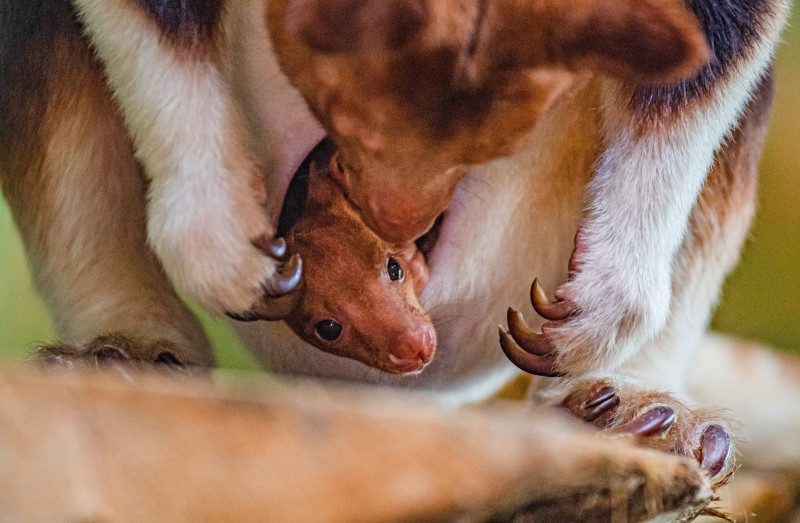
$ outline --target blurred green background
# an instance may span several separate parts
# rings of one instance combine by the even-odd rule
[[[772,115],[773,122],[761,168],[760,189],[760,205],[754,229],[743,254],[742,263],[727,281],[720,306],[713,321],[713,327],[722,331],[761,341],[782,349],[800,353],[800,220],[800,95],[800,31],[790,27],[784,36],[785,43],[779,48],[777,63],[777,96]],[[28,357],[37,344],[54,341],[55,334],[45,309],[33,290],[20,241],[6,205],[0,206],[0,359],[20,361]],[[220,366],[228,368],[255,369],[253,361],[241,348],[225,323],[202,315],[207,329],[217,348]],[[795,0],[796,11],[800,4],[800,0]]]

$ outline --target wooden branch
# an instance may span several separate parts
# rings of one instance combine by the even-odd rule
[[[554,411],[529,411],[521,405],[449,410],[432,407],[428,396],[381,390],[333,387],[305,382],[228,382],[136,376],[133,384],[109,375],[78,373],[44,373],[30,369],[0,369],[0,512],[6,520],[47,521],[300,521],[355,522],[507,518],[521,514],[537,521],[604,520],[634,521],[667,513],[673,518],[690,518],[711,501],[710,485],[693,461],[633,447],[628,442],[596,436]]]

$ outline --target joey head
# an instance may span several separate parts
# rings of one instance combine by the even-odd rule
[[[327,138],[312,151],[297,172],[289,188],[278,227],[280,235],[286,238],[288,251],[300,255],[304,262],[302,295],[298,305],[283,319],[302,339],[326,352],[353,359],[386,372],[400,374],[419,371],[432,359],[436,345],[436,334],[430,319],[416,298],[427,282],[428,270],[423,256],[413,243],[403,247],[394,246],[381,239],[365,225],[358,212],[349,204],[337,182],[330,177],[331,164],[336,162],[336,146]]]

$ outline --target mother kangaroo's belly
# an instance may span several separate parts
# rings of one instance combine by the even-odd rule
[[[290,83],[279,67],[266,29],[263,0],[243,0],[230,3],[229,9],[235,10],[230,18],[230,38],[228,51],[231,65],[230,73],[232,88],[242,113],[246,117],[254,152],[264,169],[268,191],[268,208],[275,224],[279,214],[285,192],[294,173],[305,157],[325,135],[325,131],[310,111],[300,94]]]

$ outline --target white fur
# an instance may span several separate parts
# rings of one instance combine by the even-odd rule
[[[148,231],[149,242],[175,285],[207,308],[217,312],[248,310],[260,296],[260,285],[275,272],[275,262],[259,253],[249,242],[263,233],[271,236],[273,229],[254,194],[253,181],[262,174],[250,155],[242,119],[236,110],[225,80],[209,57],[171,48],[142,10],[125,2],[108,2],[101,0],[75,0],[75,5],[105,65],[107,75],[134,141],[136,152],[150,180]]]
[[[325,131],[309,110],[301,95],[290,84],[278,65],[265,24],[265,2],[261,0],[240,0],[227,7],[230,11],[226,25],[226,33],[229,37],[230,76],[233,93],[246,118],[254,151],[264,168],[267,184],[271,188],[268,206],[272,214],[273,222],[277,221],[285,190],[294,172],[306,155],[325,135]]]
[[[748,59],[737,65],[706,103],[689,105],[672,122],[654,126],[641,126],[630,109],[629,91],[615,88],[612,81],[604,88],[604,99],[601,108],[605,147],[589,189],[589,212],[583,228],[586,252],[579,272],[560,289],[581,307],[581,313],[567,323],[548,332],[559,353],[561,368],[574,373],[613,369],[632,357],[665,327],[670,310],[673,260],[685,235],[689,216],[720,144],[736,123],[755,86],[770,62],[786,12],[786,2],[783,13],[760,37]],[[704,326],[705,314],[689,335],[696,340]]]

